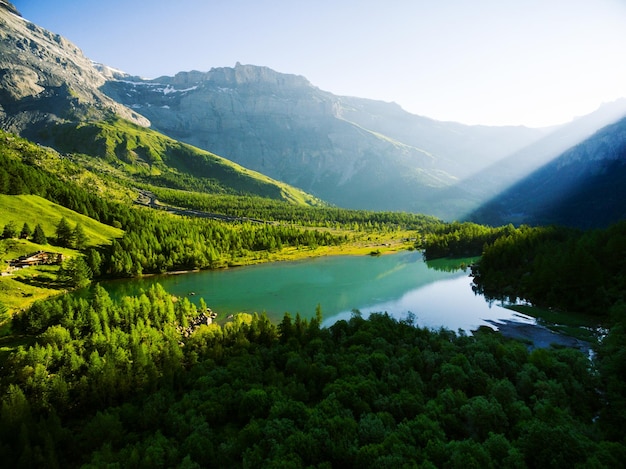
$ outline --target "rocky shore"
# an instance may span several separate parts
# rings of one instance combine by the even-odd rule
[[[578,349],[585,353],[589,353],[591,349],[591,344],[576,338],[553,331],[546,327],[541,325],[518,321],[509,319],[500,321],[490,320],[485,320],[506,337],[514,338],[528,342],[530,350],[537,348],[548,348],[554,345]]]

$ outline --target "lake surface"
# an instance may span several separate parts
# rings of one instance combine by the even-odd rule
[[[414,314],[418,325],[433,328],[445,327],[454,330],[463,329],[468,332],[482,325],[492,326],[485,320],[520,319],[519,314],[486,300],[472,291],[471,280],[467,271],[451,269],[450,261],[423,262],[421,252],[407,252],[377,257],[367,256],[344,256],[322,257],[293,262],[283,262],[173,275],[161,275],[136,279],[105,282],[101,284],[113,296],[134,295],[158,281],[168,292],[178,296],[186,296],[196,305],[201,297],[222,318],[237,312],[265,312],[272,321],[279,322],[286,312],[308,318],[314,317],[317,304],[321,306],[325,327],[340,319],[349,319],[354,309],[360,310],[365,318],[370,312],[386,312],[399,319],[406,318],[409,312]]]

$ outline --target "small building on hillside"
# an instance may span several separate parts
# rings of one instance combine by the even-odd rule
[[[9,261],[9,267],[14,269],[47,264],[61,264],[63,261],[63,254],[44,251],[40,251]]]

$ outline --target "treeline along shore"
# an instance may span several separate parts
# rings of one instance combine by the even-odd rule
[[[61,164],[78,181],[83,174],[68,159],[52,161],[47,150],[18,139],[4,139],[0,157],[0,193],[42,198],[120,232],[107,242],[96,243],[90,230],[81,248],[74,243],[64,248],[75,264],[64,264],[63,288],[74,271],[90,276],[125,276],[227,265],[248,255],[355,242],[351,231],[367,238],[407,229],[426,257],[481,255],[474,269],[475,287],[493,297],[522,297],[537,305],[559,308],[561,314],[586,313],[605,326],[606,334],[596,343],[593,359],[575,349],[555,347],[529,350],[526,344],[484,328],[473,334],[417,327],[413,316],[398,321],[381,312],[364,319],[358,311],[328,327],[321,327],[322,311],[318,308],[311,320],[287,313],[277,325],[262,314],[237,314],[226,324],[201,324],[184,334],[208,306],[200,299],[197,307],[184,297],[175,299],[158,285],[136,295],[114,300],[98,285],[87,295],[62,295],[37,302],[4,324],[0,345],[0,458],[7,467],[482,467],[619,467],[625,458],[626,382],[625,286],[626,224],[620,223],[604,230],[584,232],[553,227],[486,227],[469,223],[447,223],[419,215],[349,211],[325,207],[297,208],[270,202],[258,208],[270,216],[252,217],[274,221],[299,213],[292,224],[259,224],[174,216],[102,197],[105,185],[84,187],[47,170],[46,165]],[[252,199],[218,196],[215,205],[246,207]],[[32,242],[2,239],[3,246]],[[46,233],[55,244],[59,233]],[[209,196],[196,197],[208,205]],[[167,204],[182,205],[160,196]]]

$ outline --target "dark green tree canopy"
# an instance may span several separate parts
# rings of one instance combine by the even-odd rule
[[[73,238],[74,232],[64,216],[57,225],[56,230],[57,245],[64,247],[72,247],[73,243]]]
[[[16,238],[18,235],[17,226],[15,222],[11,221],[5,225],[2,232],[2,237],[3,239],[7,239]]]
[[[29,238],[31,236],[32,232],[32,231],[29,225],[25,222],[23,225],[23,226],[20,233],[20,238],[25,239]]]
[[[83,227],[82,223],[77,223],[72,233],[73,247],[79,250],[83,250],[86,246],[88,240]]]
[[[32,235],[32,239],[31,239],[33,243],[44,245],[48,243],[47,238],[41,225],[41,224],[38,223],[35,227],[35,228]]]

